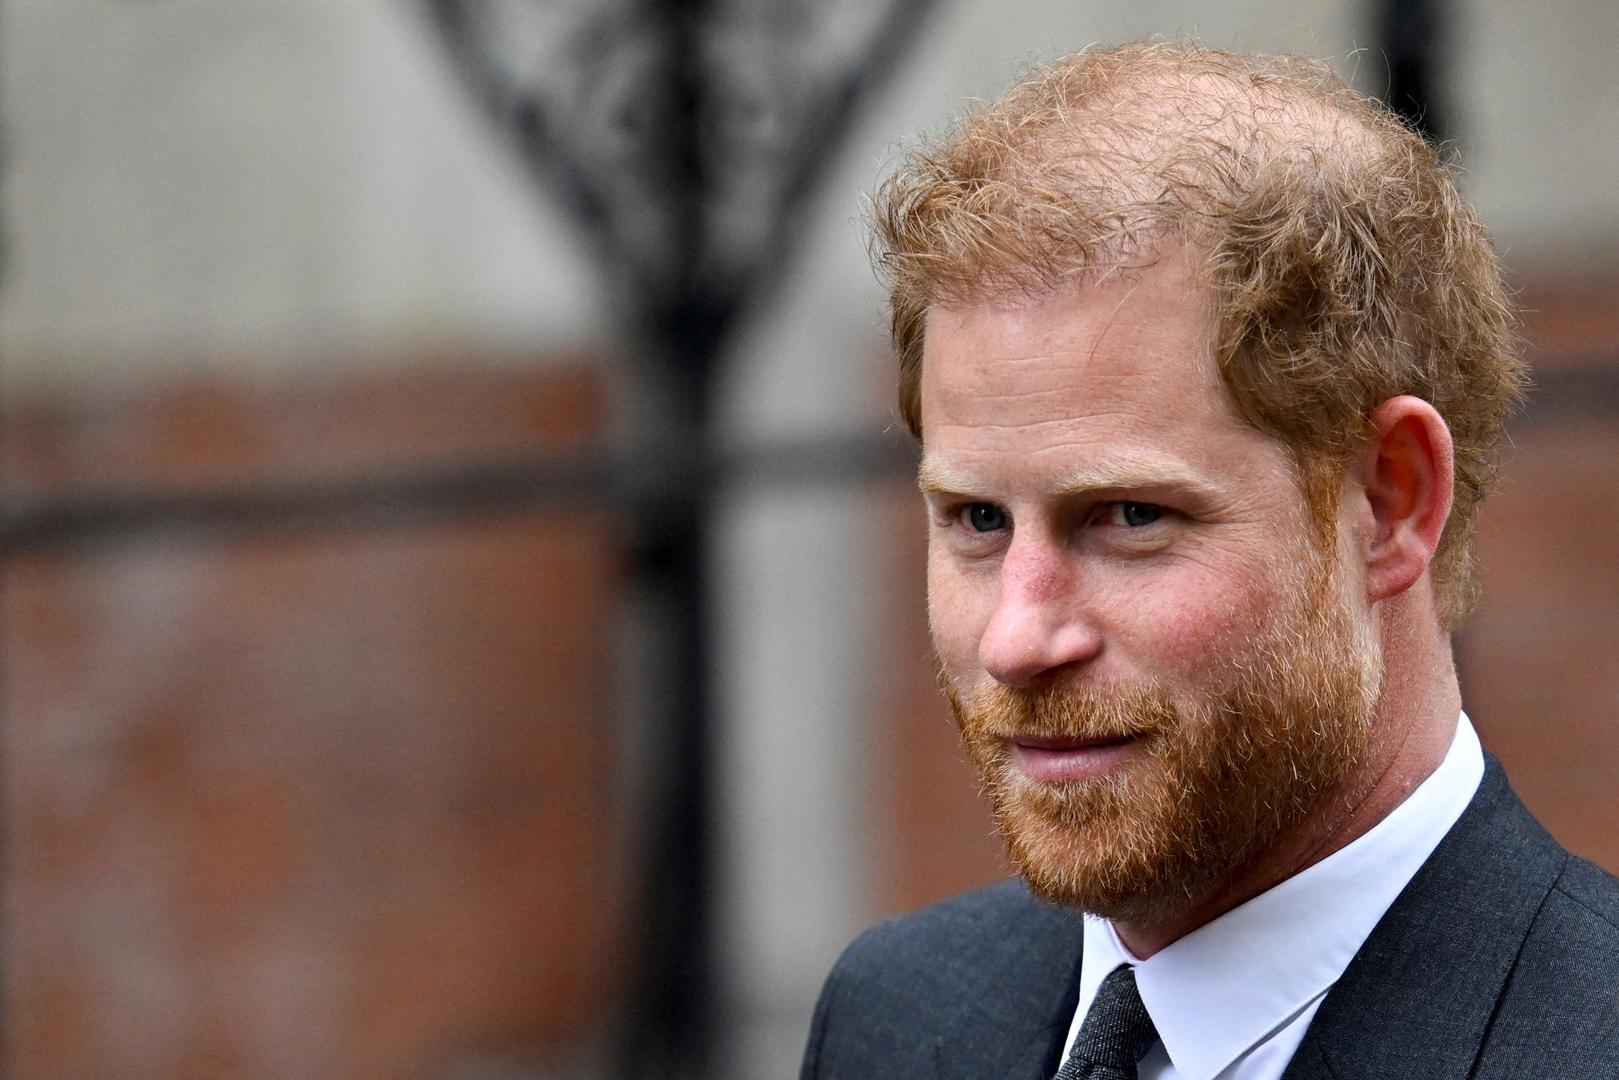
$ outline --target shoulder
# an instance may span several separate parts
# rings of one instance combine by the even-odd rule
[[[1534,826],[1503,830],[1503,835],[1517,842],[1501,845],[1499,875],[1509,879],[1523,862],[1550,861],[1555,865],[1547,886],[1542,888],[1515,955],[1487,1037],[1479,1071],[1480,1076],[1557,1075],[1571,1079],[1619,1077],[1619,879],[1591,863],[1566,852],[1519,806],[1517,812]]]
[[[1619,880],[1582,859],[1571,857],[1539,909],[1515,963],[1488,1040],[1485,1076],[1548,1075],[1544,1070],[1555,1063],[1559,1076],[1601,1078],[1619,1075]]]
[[[829,975],[818,1002],[803,1071],[803,1077],[906,1075],[906,1069],[930,1070],[939,1040],[955,1025],[971,1022],[996,1003],[1019,1001],[1032,989],[1050,1004],[1061,1000],[1078,962],[1084,930],[1077,916],[1032,897],[1021,881],[1011,881],[967,893],[875,926],[848,946]]]
[[[831,975],[835,979],[853,980],[864,986],[898,981],[914,992],[919,978],[925,985],[941,977],[955,986],[962,977],[991,973],[1004,963],[1016,964],[1048,938],[1079,936],[1082,927],[1076,916],[1033,897],[1021,881],[1013,880],[972,891],[878,924],[857,938],[845,951]]]
[[[1585,860],[1571,855],[1536,917],[1519,964],[1520,977],[1526,966],[1543,963],[1562,970],[1562,980],[1576,986],[1583,982],[1592,983],[1613,1000],[1608,1005],[1619,1004],[1619,879]]]
[[[1564,968],[1563,982],[1570,989],[1586,981],[1600,985],[1612,999],[1619,984],[1619,878],[1586,860],[1568,853],[1517,800],[1495,765],[1496,794],[1481,793],[1480,802],[1503,804],[1507,809],[1490,819],[1499,826],[1481,837],[1492,850],[1472,852],[1482,872],[1491,874],[1498,889],[1516,889],[1526,899],[1527,931],[1513,966],[1513,980],[1525,978],[1540,964]]]
[[[1571,857],[1553,889],[1558,905],[1569,904],[1568,915],[1579,921],[1589,923],[1594,931],[1612,940],[1619,939],[1619,878],[1581,858]]]
[[[1289,1075],[1347,1075],[1358,1076],[1463,1075],[1491,1080],[1525,1076],[1556,1076],[1563,1080],[1608,1080],[1619,1075],[1619,880],[1562,849],[1517,799],[1498,763],[1490,759],[1475,799],[1385,915],[1322,1004],[1300,1049],[1304,1063]],[[1306,1064],[1324,1060],[1330,1067],[1311,1071]]]

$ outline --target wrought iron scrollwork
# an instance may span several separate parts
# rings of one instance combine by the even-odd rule
[[[559,195],[596,250],[639,335],[642,378],[656,414],[640,458],[676,462],[706,444],[711,382],[725,343],[748,310],[769,294],[787,264],[808,198],[868,92],[890,71],[933,0],[424,0],[487,113],[510,138],[537,181]],[[651,833],[645,861],[644,945],[635,967],[640,979],[619,1036],[623,1076],[708,1077],[714,994],[711,972],[710,669],[707,573],[713,556],[709,520],[717,478],[699,465],[658,470],[641,490],[634,516],[637,586],[650,606],[667,614],[655,669],[665,673],[655,775],[648,777]]]

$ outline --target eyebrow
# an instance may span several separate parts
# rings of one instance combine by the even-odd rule
[[[1216,498],[1219,492],[1213,483],[1175,463],[1148,458],[1128,459],[1075,469],[1061,478],[1048,493],[1057,496],[1077,495],[1100,491],[1174,489],[1210,499]],[[924,494],[954,494],[969,495],[986,491],[987,486],[944,462],[924,457],[918,468],[918,486]]]

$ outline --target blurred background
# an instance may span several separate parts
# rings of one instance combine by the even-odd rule
[[[1214,46],[1319,54],[1452,145],[1522,298],[1539,388],[1512,428],[1502,489],[1484,513],[1485,606],[1458,641],[1468,709],[1529,803],[1571,849],[1619,870],[1619,228],[1619,8],[1605,0],[1094,0],[0,0],[0,1075],[34,1078],[757,1078],[794,1076],[816,990],[841,946],[870,921],[1007,874],[931,677],[922,604],[922,519],[893,410],[880,292],[866,265],[860,202],[892,165],[897,141],[999,91],[1023,64],[1097,40],[1196,35]]]

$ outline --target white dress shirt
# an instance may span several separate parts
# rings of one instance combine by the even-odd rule
[[[1384,819],[1344,848],[1140,961],[1127,950],[1108,921],[1086,916],[1078,1005],[1062,1054],[1066,1057],[1102,980],[1120,962],[1134,965],[1140,994],[1161,1038],[1138,1068],[1140,1080],[1277,1080],[1295,1053],[1316,1010],[1390,905],[1464,811],[1483,777],[1483,755],[1476,733],[1464,712],[1442,764]]]

